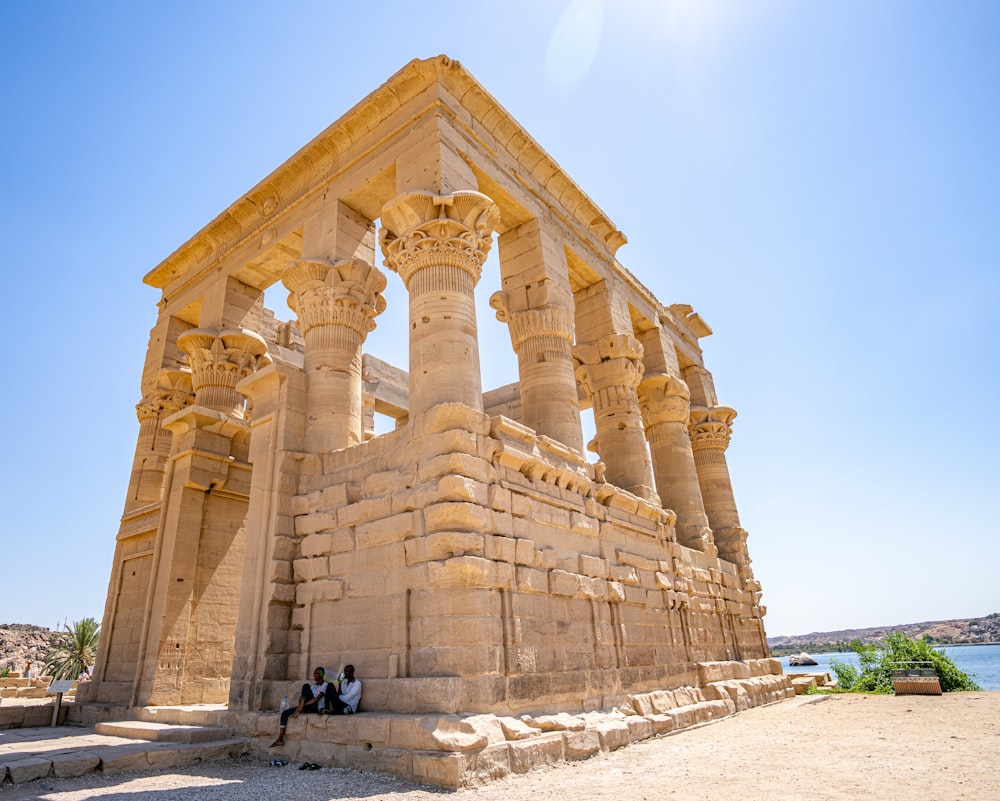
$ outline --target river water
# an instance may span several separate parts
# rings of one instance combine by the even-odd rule
[[[986,645],[963,645],[938,647],[937,650],[942,651],[962,670],[971,675],[976,683],[984,690],[1000,691],[1000,643]],[[789,656],[780,657],[785,673],[829,671],[830,659],[858,666],[858,658],[854,652],[846,653],[824,653],[810,654],[817,662],[818,666],[789,667]]]

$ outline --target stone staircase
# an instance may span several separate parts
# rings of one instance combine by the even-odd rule
[[[104,721],[89,727],[72,726],[23,728],[8,732],[6,738],[0,737],[0,785],[10,782],[18,784],[48,777],[69,778],[97,771],[109,774],[131,771],[170,769],[206,762],[216,761],[248,753],[251,747],[245,738],[232,737],[226,727],[200,724],[204,721],[214,722],[219,715],[215,711],[205,714],[182,708],[174,710],[160,708],[152,712],[142,711],[148,716],[161,718],[157,721],[142,720]],[[187,719],[181,722],[165,722],[164,718]]]
[[[205,761],[211,761],[249,753],[250,747],[246,738],[232,736],[227,724],[228,711],[225,705],[193,705],[195,706],[145,707],[132,711],[137,719],[98,722],[93,726],[96,734],[135,742],[132,752],[138,755],[144,753],[147,761],[161,763],[172,760],[171,766],[187,765]]]
[[[94,727],[97,733],[103,735],[151,742],[191,744],[211,743],[230,739],[228,731],[224,728],[201,726],[180,725],[142,721],[122,721],[116,722],[99,723]]]

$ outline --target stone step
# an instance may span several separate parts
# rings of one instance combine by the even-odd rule
[[[33,744],[29,741],[24,741],[10,752],[0,752],[0,796],[6,788],[6,782],[20,784],[51,776],[62,778],[74,777],[97,771],[107,774],[175,768],[235,757],[249,752],[249,743],[243,738],[234,738],[198,743],[152,742],[131,742],[122,739],[101,741],[91,735],[74,736],[71,729],[61,730],[45,729],[45,736],[50,737],[49,732],[58,732],[58,740],[50,740]]]
[[[222,727],[227,725],[228,715],[228,707],[224,704],[193,704],[189,705],[163,706],[146,706],[133,711],[133,717],[138,720],[147,722],[191,726],[209,726]]]
[[[96,723],[95,731],[99,734],[137,740],[190,744],[214,742],[229,739],[229,734],[226,729],[218,727],[181,725],[140,721],[120,721]]]

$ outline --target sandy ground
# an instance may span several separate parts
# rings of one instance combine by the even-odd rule
[[[424,787],[396,779],[336,769],[300,771],[295,763],[279,768],[255,760],[243,759],[166,772],[107,776],[93,774],[75,779],[48,779],[0,790],[0,800],[84,801],[88,799],[158,801],[189,799],[204,801],[379,799],[383,801],[440,801],[443,796],[459,801],[562,801],[566,799],[704,801],[805,801],[824,800],[936,801],[1000,799],[1000,692],[971,692],[932,696],[802,696],[697,728],[642,743],[609,754],[506,779],[484,787],[453,792]]]

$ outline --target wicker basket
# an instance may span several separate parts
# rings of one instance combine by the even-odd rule
[[[909,694],[942,695],[942,691],[936,671],[931,662],[910,662],[906,663],[894,663],[890,670],[895,694],[900,695]]]

